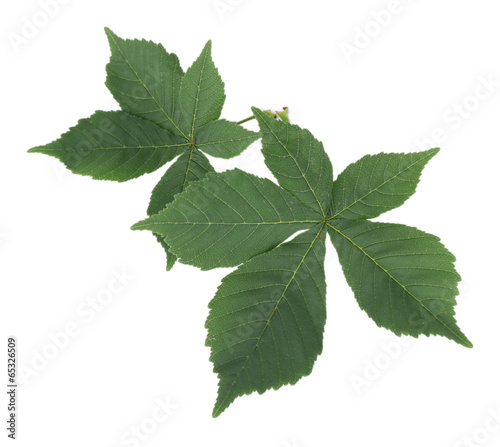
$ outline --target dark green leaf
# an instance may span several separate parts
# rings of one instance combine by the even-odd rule
[[[106,68],[107,72],[106,85],[120,105],[123,110],[149,120],[177,135],[187,138],[178,125],[180,121],[179,92],[183,73],[176,55],[167,53],[162,45],[143,40],[126,40],[120,38],[106,27],[106,32],[112,52],[111,59]]]
[[[195,134],[195,142],[196,146],[211,156],[228,159],[237,156],[253,142],[259,138],[259,134],[255,132],[246,129],[236,123],[225,120],[217,120],[208,123],[198,129]]]
[[[299,230],[310,228],[320,222],[321,216],[303,205],[281,188],[270,181],[236,169],[220,173],[208,173],[203,180],[190,184],[183,193],[176,196],[175,200],[162,211],[133,226],[135,230],[148,230],[164,236],[172,251],[184,263],[206,269],[235,266],[257,254],[270,250]]]
[[[166,256],[166,270],[169,271],[172,269],[175,264],[177,260],[177,258],[170,250],[168,245],[163,237],[157,234],[154,234],[157,240],[163,248],[165,252]]]
[[[383,153],[375,155],[367,155],[349,166],[340,174],[334,183],[332,200],[333,218],[344,219],[361,219],[377,217],[384,212],[402,205],[415,191],[422,171],[428,161],[437,153],[440,149],[431,149],[423,152],[406,154],[400,153]]]
[[[399,335],[442,335],[470,348],[471,344],[458,327],[454,316],[459,276],[454,267],[455,258],[434,236],[404,225],[377,223],[363,220],[399,206],[414,193],[424,166],[437,153],[437,149],[411,154],[381,154],[365,157],[350,166],[333,182],[332,166],[323,146],[309,131],[288,123],[288,109],[276,113],[252,108],[261,130],[264,160],[280,185],[236,169],[216,174],[203,152],[224,159],[236,156],[260,136],[232,122],[219,119],[225,99],[224,85],[211,58],[211,41],[184,75],[176,56],[153,42],[122,39],[106,28],[112,53],[106,84],[124,111],[94,113],[51,144],[30,149],[59,158],[74,172],[100,179],[125,181],[154,170],[178,156],[152,192],[147,219],[134,225],[133,229],[150,229],[167,253],[167,271],[175,264],[178,255],[181,261],[204,269],[241,265],[224,279],[210,305],[207,342],[219,381],[219,392],[213,415],[219,415],[239,396],[292,384],[311,372],[315,360],[320,353],[326,316],[324,263],[326,227],[334,244],[347,279],[361,308],[379,325]]]
[[[442,335],[466,347],[473,347],[470,342],[457,326],[454,316],[455,297],[458,293],[457,284],[460,278],[454,267],[455,258],[443,245],[436,236],[430,235],[415,228],[397,224],[377,223],[367,221],[333,220],[328,223],[328,229],[338,253],[346,279],[353,290],[360,306],[378,325],[389,329],[398,335],[407,334],[415,337],[420,334],[431,335]]]
[[[180,94],[180,105],[182,113],[184,133],[192,138],[195,133],[195,130],[202,126],[210,121],[217,120],[220,116],[225,99],[224,85],[211,57],[211,41],[208,41],[199,57],[186,72],[181,81]]]
[[[214,171],[208,159],[197,149],[191,146],[191,148],[183,153],[167,170],[152,192],[149,205],[147,212],[150,216],[158,213],[165,208],[165,206],[173,200],[175,195],[183,191],[189,182],[200,180],[204,177],[206,173]]]
[[[167,169],[164,175],[154,189],[152,193],[149,206],[147,211],[149,216],[161,211],[166,205],[172,201],[175,195],[183,191],[190,181],[196,181],[202,179],[207,172],[213,171],[213,168],[208,160],[200,151],[193,147],[186,151]],[[167,243],[162,236],[156,235],[157,239],[165,250],[167,258],[167,272],[171,269],[175,263],[177,257],[170,251]]]
[[[325,295],[326,289],[324,270],[325,238],[321,237],[323,225],[317,226],[270,251],[255,257],[224,278],[214,298],[209,305],[211,311],[206,323],[208,331],[207,345],[211,347],[211,360],[219,379],[219,391],[213,414],[215,418],[230,405],[236,397],[256,391],[260,393],[272,388],[277,389],[283,385],[296,383],[300,378],[309,374],[317,357],[322,351],[324,326],[326,319]]]
[[[333,177],[331,163],[323,147],[322,143],[315,139],[309,131],[298,126],[274,119],[257,108],[252,108],[255,116],[259,123],[262,136],[263,152],[266,164],[278,181],[280,185],[305,204],[325,216],[330,204]]]
[[[89,118],[80,120],[77,125],[64,134],[57,140],[44,146],[32,148],[29,152],[38,152],[58,158],[74,173],[84,175],[103,180],[126,181],[154,171],[175,157],[189,145],[179,137],[159,127],[151,122],[124,112],[104,112],[98,111]]]

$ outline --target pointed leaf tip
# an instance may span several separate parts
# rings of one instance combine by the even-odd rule
[[[137,231],[145,229],[140,225],[144,223],[144,221],[140,221],[135,223],[129,228],[133,231]]]
[[[225,100],[224,84],[216,67],[212,59],[211,52],[211,40],[209,40],[198,57],[187,70],[182,79],[180,87],[179,95],[181,115],[183,119],[182,129],[186,136],[192,138],[198,128],[211,121],[219,119]]]
[[[430,154],[431,154],[431,158],[435,156],[440,150],[440,148],[439,148],[435,147],[437,148],[433,148],[426,150],[428,151],[424,151],[422,152],[426,152]]]
[[[467,348],[472,349],[474,347],[472,342],[470,342],[466,337],[465,340],[463,344],[462,345]]]
[[[254,106],[251,107],[252,113],[253,113],[255,117],[256,116],[260,113],[258,112],[262,113],[262,111],[258,108]]]
[[[118,38],[118,36],[108,27],[104,27],[105,34],[106,34],[108,38]]]

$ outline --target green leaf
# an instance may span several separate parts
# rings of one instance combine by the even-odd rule
[[[422,171],[428,161],[440,150],[436,148],[421,152],[405,154],[401,153],[383,153],[375,155],[367,155],[347,167],[338,177],[334,183],[332,200],[333,218],[344,219],[357,219],[374,218],[387,211],[400,206],[415,192]]]
[[[176,196],[173,202],[162,211],[133,226],[133,230],[149,230],[164,237],[172,252],[178,256],[183,263],[194,265],[204,270],[219,267],[229,267],[237,265],[257,254],[270,250],[299,230],[308,229],[320,222],[321,216],[303,205],[281,188],[270,181],[236,169],[220,173],[208,173],[203,180],[190,184],[183,193]]]
[[[259,124],[262,136],[263,153],[266,164],[278,181],[280,185],[305,204],[318,212],[325,217],[330,204],[333,177],[331,163],[323,147],[322,143],[315,139],[309,131],[298,126],[274,119],[257,108],[251,108]]]
[[[106,112],[98,111],[89,118],[80,120],[77,125],[64,134],[57,140],[46,145],[33,148],[28,151],[46,154],[59,159],[73,172],[77,174],[90,176],[95,179],[110,180],[121,182],[129,180],[154,171],[175,157],[189,145],[179,137],[156,125],[151,122],[124,112]]]
[[[209,161],[199,150],[192,146],[191,149],[183,153],[167,170],[153,190],[147,212],[150,216],[159,212],[169,203],[173,200],[175,195],[183,191],[189,182],[202,179],[206,173],[214,170]],[[167,272],[171,269],[175,263],[177,257],[170,251],[167,243],[162,236],[156,234],[157,239],[163,247],[166,253],[167,259]]]
[[[109,29],[105,27],[112,53],[111,59],[106,68],[107,74],[106,85],[120,105],[123,110],[149,120],[177,135],[187,138],[178,124],[180,120],[179,93],[183,73],[176,55],[167,53],[162,45],[143,40],[125,40],[120,38]]]
[[[164,238],[158,234],[154,234],[155,237],[164,250],[166,255],[166,270],[169,271],[172,269],[176,262],[177,261],[177,257],[171,252],[169,247]]]
[[[219,415],[238,397],[256,391],[260,393],[272,388],[277,389],[283,385],[296,383],[300,378],[309,374],[317,357],[322,351],[324,326],[326,319],[326,308],[325,301],[326,287],[324,271],[325,238],[320,238],[324,225],[318,225],[306,232],[270,251],[255,257],[224,278],[215,296],[209,305],[210,311],[206,324],[208,331],[206,344],[211,348],[211,360],[219,379],[219,391],[213,414],[214,418]]]
[[[221,119],[223,120],[212,121],[199,128],[196,132],[194,139],[196,146],[211,156],[228,159],[236,156],[240,154],[253,142],[259,138],[259,134],[255,132],[246,129],[236,123]]]
[[[225,99],[224,85],[211,57],[211,41],[208,41],[198,58],[186,72],[182,79],[180,89],[180,104],[183,120],[183,125],[184,133],[189,136],[194,136],[195,130],[211,121],[217,120],[220,116]]]
[[[328,230],[338,254],[346,278],[360,306],[378,325],[389,329],[398,335],[406,334],[416,337],[420,334],[444,336],[466,347],[472,347],[471,343],[458,327],[454,317],[455,298],[458,293],[457,284],[460,278],[454,267],[455,258],[443,245],[437,237],[414,228],[396,224],[376,223],[368,221],[333,220],[328,223]]]
[[[204,177],[206,173],[214,171],[208,159],[195,147],[191,146],[191,148],[180,155],[172,165],[167,170],[153,190],[151,196],[147,212],[150,216],[158,213],[165,208],[165,206],[173,200],[175,195],[183,191],[189,182],[200,180]]]

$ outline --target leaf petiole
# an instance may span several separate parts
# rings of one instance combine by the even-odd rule
[[[255,119],[255,116],[252,115],[252,116],[246,118],[242,120],[237,122],[238,125],[242,124],[251,120]]]

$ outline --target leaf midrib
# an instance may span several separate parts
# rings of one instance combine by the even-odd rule
[[[190,171],[190,168],[193,154],[194,146],[195,145],[191,145],[188,158],[186,165],[186,170],[184,176],[183,182],[181,186],[181,192],[184,191],[185,187],[186,187],[188,175]]]
[[[103,150],[125,150],[132,149],[136,150],[149,149],[155,150],[158,149],[175,148],[173,147],[188,146],[192,143],[180,143],[178,144],[167,145],[149,146],[143,146],[139,145],[135,146],[120,146],[112,147],[114,146],[104,147],[96,147],[91,149],[92,151]],[[54,151],[52,152],[61,151],[69,151],[76,152],[81,151],[81,149],[69,148],[55,148],[42,146],[39,148],[43,148],[43,150],[49,152]],[[33,148],[27,152],[36,152],[37,148]]]
[[[195,141],[195,145],[198,149],[201,146],[230,143],[234,142],[245,141],[254,138],[253,134],[245,137],[235,138],[227,140],[216,140],[203,143],[196,143]]]
[[[140,224],[140,223],[133,225],[132,229],[140,230],[141,229],[146,229],[152,226],[167,225],[187,225],[185,224],[194,225],[219,225],[223,226],[246,225],[270,225],[293,224],[302,224],[306,223],[311,224],[318,224],[324,222],[323,220],[295,220],[291,221],[262,222],[206,222],[173,221],[173,222],[166,221],[156,222],[148,222],[144,224]]]
[[[207,50],[204,55],[204,57],[199,76],[197,86],[197,91],[195,99],[195,109],[194,109],[192,122],[191,129],[191,137],[194,138],[195,128],[196,118],[198,107],[199,97],[201,88],[201,84],[203,80],[203,74],[205,67],[208,54]]]

